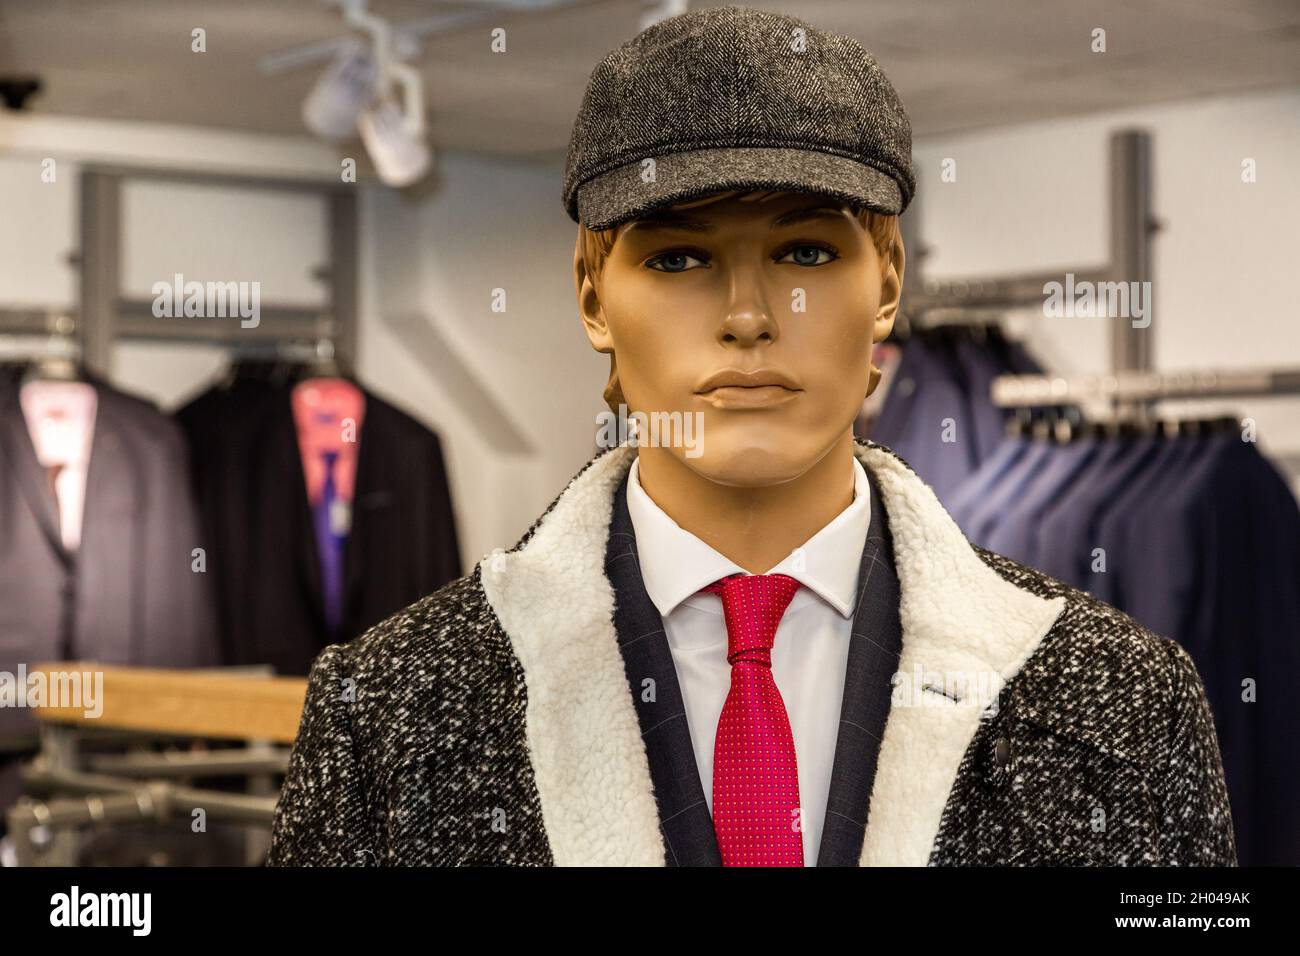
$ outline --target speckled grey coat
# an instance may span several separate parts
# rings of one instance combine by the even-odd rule
[[[612,623],[613,594],[603,567],[613,494],[635,451],[621,447],[598,456],[581,471],[513,550],[491,554],[472,572],[347,644],[328,647],[313,666],[303,719],[276,814],[269,862],[273,865],[664,865],[665,854],[646,755]],[[1185,651],[1079,591],[969,544],[926,485],[887,448],[863,443],[855,452],[876,481],[891,525],[900,591],[901,675],[927,675],[920,681],[900,680],[881,743],[860,861],[863,865],[1234,865],[1235,847],[1217,742],[1201,681]]]

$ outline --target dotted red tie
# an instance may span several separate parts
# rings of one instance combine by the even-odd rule
[[[713,779],[713,821],[724,866],[803,866],[796,753],[787,712],[771,671],[771,651],[782,615],[800,586],[796,580],[783,574],[767,575],[738,575],[722,579],[702,590],[721,596],[728,633],[728,660],[732,667],[730,690],[723,707],[715,740]]]

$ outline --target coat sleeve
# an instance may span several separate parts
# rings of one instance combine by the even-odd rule
[[[1168,733],[1168,758],[1159,786],[1161,794],[1161,825],[1160,852],[1164,865],[1203,866],[1237,866],[1237,856],[1229,801],[1214,723],[1202,682],[1188,653],[1173,640],[1166,644],[1172,667],[1172,711]]]
[[[362,772],[357,761],[349,711],[354,690],[344,668],[345,647],[333,644],[322,651],[311,668],[303,713],[290,758],[288,771],[274,814],[267,866],[359,866],[378,864]]]

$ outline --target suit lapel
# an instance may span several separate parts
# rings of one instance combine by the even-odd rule
[[[862,556],[835,753],[817,866],[858,866],[862,848],[878,754],[889,711],[893,676],[897,670],[901,644],[901,628],[899,618],[899,584],[895,569],[888,519],[874,479],[869,473],[871,522]]]
[[[881,445],[858,446],[857,455],[879,484],[882,505],[888,513],[898,581],[902,645],[896,682],[878,755],[860,864],[926,866],[959,765],[989,706],[1047,635],[1065,604],[1063,596],[1046,600],[1002,577],[980,557],[930,489],[903,461]]]
[[[4,395],[0,402],[0,432],[6,452],[4,456],[11,464],[17,483],[49,546],[63,564],[71,565],[72,557],[63,546],[57,518],[54,494],[45,471],[39,463],[20,403],[20,383],[16,378],[5,384]]]
[[[664,865],[666,852],[649,760],[616,629],[614,589],[605,569],[614,499],[636,450],[625,446],[598,455],[571,482],[513,551],[490,554],[480,565],[483,590],[525,674],[527,705],[525,719],[530,758],[553,858],[558,865]],[[1047,634],[1064,605],[1064,598],[1043,599],[1006,579],[982,560],[928,488],[895,454],[878,445],[858,445],[854,451],[878,486],[882,514],[887,513],[899,588],[899,617],[902,639],[898,670],[907,680],[894,689],[878,751],[859,863],[866,865],[926,865],[962,757],[978,727],[990,695],[1017,672]],[[835,794],[850,817],[862,800],[850,794],[850,749],[845,749],[846,766]],[[912,674],[937,674],[951,697],[925,690],[925,679],[908,698]],[[832,859],[843,853],[842,837],[832,837]],[[864,620],[863,630],[885,625]]]
[[[613,515],[607,549],[606,572],[615,593],[614,624],[647,755],[669,865],[677,866],[720,866],[722,861],[693,750],[685,708],[662,619],[644,588],[634,531],[626,499],[626,474],[613,497]]]
[[[663,866],[665,850],[647,757],[614,626],[614,593],[604,568],[614,494],[636,451],[626,445],[600,454],[578,474],[514,550],[491,554],[480,563],[482,587],[525,674],[527,701],[525,721],[529,754],[552,855],[556,865]]]
[[[392,482],[384,473],[382,454],[387,434],[384,430],[384,416],[371,396],[362,391],[365,404],[357,435],[358,446],[355,480],[351,505],[351,521],[344,545],[343,600],[341,621],[342,633],[331,639],[349,639],[361,631],[361,606],[367,572],[377,572],[373,564],[364,562],[359,542],[366,540],[364,536],[373,508],[391,501],[394,496],[389,486]],[[318,569],[317,580],[322,580]]]
[[[142,550],[144,530],[139,518],[141,490],[148,486],[140,455],[130,446],[129,410],[109,389],[95,380],[97,399],[83,503],[81,542],[74,559],[81,567],[98,569],[93,575],[81,575],[77,589],[76,614],[88,620],[75,626],[78,636],[84,631],[95,632],[94,656],[105,661],[126,662],[140,659],[142,637],[136,604],[114,596],[132,592],[131,581],[148,564]],[[88,655],[90,648],[70,647],[72,655]]]

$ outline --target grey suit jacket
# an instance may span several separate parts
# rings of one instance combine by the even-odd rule
[[[97,404],[85,498],[81,543],[75,554],[66,550],[59,535],[55,498],[34,450],[20,407],[18,378],[8,375],[0,386],[0,669],[72,658],[138,666],[189,667],[215,663],[215,645],[210,603],[203,574],[192,570],[192,549],[203,547],[189,490],[185,452],[177,427],[152,405],[95,381]]]

